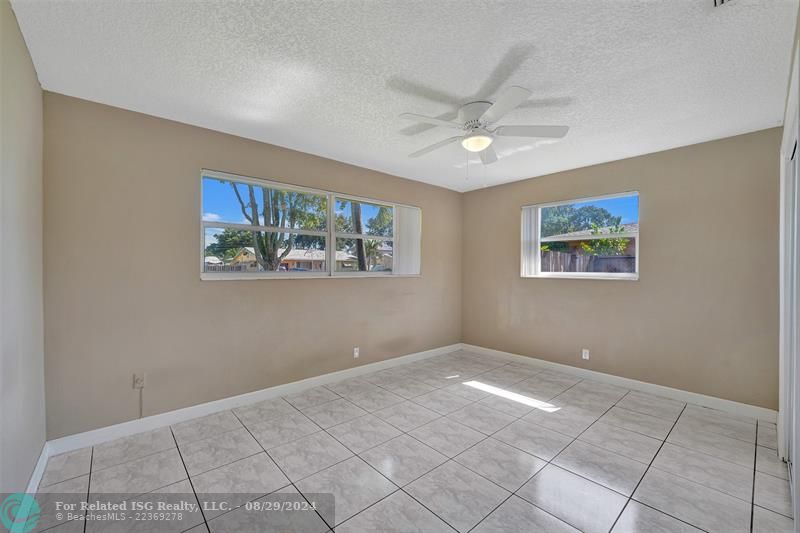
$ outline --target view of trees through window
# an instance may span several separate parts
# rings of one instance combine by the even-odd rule
[[[248,182],[207,177],[203,178],[204,272],[277,272],[328,271],[327,241],[330,233],[335,234],[335,271],[392,272],[393,248],[394,207],[338,197],[328,193],[315,193],[262,185]],[[328,202],[332,202],[334,226],[332,233],[328,227]]]
[[[387,240],[393,236],[393,207],[337,198],[335,205],[335,230],[337,235],[345,235],[349,238],[337,238],[336,245],[337,253],[344,252],[355,258],[354,269],[347,263],[337,264],[337,271],[355,270],[360,271],[391,271],[391,265],[382,260],[387,254],[391,255],[392,249],[392,240]]]
[[[539,233],[538,237],[539,259],[540,272],[585,272],[634,274],[637,268],[637,240],[639,235],[638,194],[633,194],[539,207]]]

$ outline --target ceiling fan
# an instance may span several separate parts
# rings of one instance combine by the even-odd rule
[[[479,101],[467,103],[459,109],[457,121],[449,121],[412,113],[402,113],[401,118],[448,128],[462,130],[461,134],[438,142],[408,155],[412,158],[421,156],[448,145],[460,141],[464,149],[472,152],[478,152],[483,164],[491,164],[498,160],[492,144],[496,137],[561,138],[565,136],[570,128],[566,126],[529,125],[496,125],[505,115],[517,107],[530,97],[532,91],[516,86],[512,86],[502,92],[495,102]]]

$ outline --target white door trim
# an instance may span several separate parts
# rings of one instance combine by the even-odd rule
[[[796,41],[795,45],[784,119],[784,128],[780,153],[780,208],[779,263],[780,267],[779,282],[780,315],[779,354],[779,413],[777,426],[778,436],[778,454],[783,459],[789,462],[789,433],[796,430],[790,418],[792,410],[788,407],[794,403],[795,411],[797,398],[792,397],[796,385],[796,377],[792,375],[790,353],[794,351],[796,361],[798,332],[796,311],[797,299],[797,289],[794,282],[798,266],[796,259],[798,250],[796,202],[792,201],[797,195],[797,177],[789,172],[793,168],[790,162],[799,135],[800,121],[798,117],[798,46]]]

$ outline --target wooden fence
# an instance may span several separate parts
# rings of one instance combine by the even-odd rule
[[[249,269],[247,264],[227,265],[217,265],[205,263],[205,272],[241,272],[256,271],[260,270],[256,267],[250,268]]]
[[[541,260],[541,272],[591,272],[614,273],[635,273],[636,261],[635,256],[597,256],[555,251],[547,251],[542,253]]]

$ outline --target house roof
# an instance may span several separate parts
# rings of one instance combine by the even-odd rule
[[[582,240],[593,235],[593,229],[586,229],[577,231],[544,237],[540,240],[543,242],[564,241],[573,240]],[[629,223],[627,224],[622,224],[623,232],[620,236],[628,237],[632,235],[638,235],[639,229],[639,223]],[[606,227],[600,228],[600,233],[606,235],[610,235],[612,227],[608,226]]]
[[[310,261],[324,261],[326,258],[326,254],[325,250],[321,250],[313,249],[309,250],[297,249],[292,249],[284,259],[285,260]],[[355,257],[343,251],[336,251],[336,261],[343,261],[356,259]],[[244,249],[250,254],[255,255],[254,248],[252,247],[245,247]],[[279,249],[278,252],[279,255],[283,253],[285,249]]]

